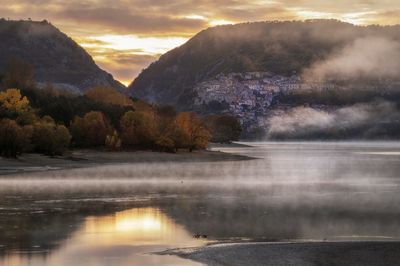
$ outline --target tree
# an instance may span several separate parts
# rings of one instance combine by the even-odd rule
[[[114,89],[110,87],[104,87],[98,86],[87,91],[85,94],[88,98],[92,99],[92,100],[104,103],[117,105],[122,106],[133,106],[133,103],[131,99]]]
[[[68,148],[70,144],[71,138],[71,136],[69,130],[63,125],[59,125],[55,127],[55,142],[53,146],[53,154],[58,155],[62,155]]]
[[[172,106],[161,106],[156,108],[156,112],[158,121],[157,121],[159,129],[161,133],[162,134],[170,128],[171,124],[173,124],[174,120],[176,117],[177,113],[176,109]]]
[[[175,127],[175,121],[177,113],[176,109],[172,106],[158,106],[156,109],[157,128],[158,134],[155,144],[157,149],[161,151],[168,152],[176,152],[176,144],[174,140],[174,134],[177,134],[177,131]]]
[[[112,105],[96,101],[93,100],[84,95],[68,95],[63,93],[59,94],[50,92],[51,89],[38,89],[34,88],[27,90],[23,90],[23,94],[29,99],[31,107],[36,109],[40,116],[50,115],[58,123],[65,124],[68,128],[77,115],[78,116],[82,117],[87,113],[93,111],[98,111],[103,113],[110,121],[114,128],[119,128],[120,118],[129,110],[133,110],[133,107],[124,107],[116,105]]]
[[[33,111],[28,111],[30,112],[25,112],[21,114],[17,117],[16,122],[20,125],[24,126],[29,125],[33,125],[37,120],[38,119],[36,115]]]
[[[144,148],[153,148],[157,135],[156,113],[150,112],[139,111],[141,112],[128,111],[121,119],[120,125],[121,129],[122,144],[127,147]]]
[[[28,63],[20,59],[16,58],[11,58],[8,63],[3,79],[3,87],[8,88],[19,88],[23,89],[30,88],[34,85],[33,72],[32,66]]]
[[[236,141],[239,140],[242,131],[240,123],[235,117],[228,115],[213,115],[215,116],[210,116],[206,118],[206,122],[207,128],[210,132],[212,137],[211,136],[211,141],[215,142],[224,143],[228,143],[232,141]]]
[[[175,120],[175,129],[173,134],[175,142],[178,148],[187,148],[191,152],[195,149],[202,149],[206,148],[209,142],[210,136],[209,132],[204,125],[199,117],[195,114],[191,112],[183,112],[178,114]]]
[[[49,155],[62,155],[69,146],[71,140],[71,136],[68,130],[65,126],[61,125],[56,125],[51,117],[44,117],[40,121],[36,123],[33,127],[32,143],[35,151],[43,153]]]
[[[6,91],[2,92],[0,92],[0,113],[1,117],[14,118],[18,117],[17,116],[30,111],[29,100],[25,97],[22,96],[20,90],[16,89],[7,89]]]
[[[106,136],[112,134],[113,129],[109,121],[105,115],[102,112],[92,111],[85,114],[83,118],[79,117],[75,117],[75,118],[71,125],[71,130],[74,142],[76,146],[81,147],[94,147],[105,146]]]
[[[157,149],[163,152],[174,152],[175,150],[175,143],[173,139],[169,136],[162,135],[158,137],[155,143]]]
[[[24,151],[28,150],[29,148],[31,137],[31,131],[29,127],[20,127],[14,120],[4,119],[0,121],[0,152],[2,156],[11,157],[15,157],[19,155]]]

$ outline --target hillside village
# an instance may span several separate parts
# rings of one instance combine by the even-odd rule
[[[267,126],[265,116],[274,99],[277,95],[289,93],[295,90],[326,90],[333,89],[334,85],[330,83],[316,82],[305,82],[297,75],[286,77],[272,74],[268,72],[250,72],[246,73],[239,73],[221,74],[210,80],[201,83],[195,87],[196,96],[195,101],[195,108],[199,110],[203,109],[211,103],[219,103],[223,105],[226,112],[234,115],[238,117],[244,129],[259,127],[264,128]]]

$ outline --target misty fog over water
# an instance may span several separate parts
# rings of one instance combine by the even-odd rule
[[[250,147],[213,148],[221,151],[249,156],[256,159],[230,162],[188,162],[142,163],[98,166],[92,168],[20,174],[0,177],[0,265],[55,265],[107,265],[112,259],[113,265],[171,264],[176,265],[189,265],[184,259],[147,254],[171,248],[204,245],[207,241],[222,240],[258,240],[279,241],[302,240],[400,240],[400,205],[400,143],[394,142],[261,142],[247,143]],[[192,238],[196,234],[208,236],[201,239]]]

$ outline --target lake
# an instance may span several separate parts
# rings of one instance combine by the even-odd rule
[[[219,241],[237,241],[400,240],[400,142],[251,142],[245,146],[213,148],[220,151],[248,156],[256,159],[230,162],[186,162],[142,163],[98,166],[93,168],[27,173],[0,177],[0,265],[20,266],[65,265],[88,266],[93,265],[202,265],[197,263],[174,256],[153,254],[168,249],[202,246]]]

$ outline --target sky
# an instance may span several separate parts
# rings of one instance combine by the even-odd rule
[[[127,85],[147,66],[165,52],[184,43],[195,34],[203,29],[217,25],[256,21],[279,20],[298,20],[326,18],[337,19],[359,25],[378,24],[385,25],[400,24],[400,0],[394,0],[218,0],[0,0],[0,17],[15,19],[47,20],[72,38],[89,52],[99,66],[112,74],[118,80]]]

